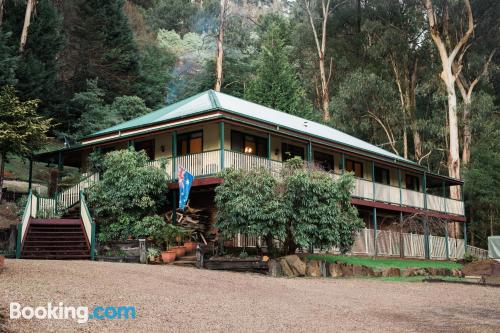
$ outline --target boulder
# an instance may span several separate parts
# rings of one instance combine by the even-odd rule
[[[417,275],[416,273],[417,269],[415,268],[409,268],[405,269],[402,269],[401,272],[401,276],[406,277],[418,276]]]
[[[293,272],[295,276],[305,276],[306,272],[306,264],[296,255],[288,255],[290,256],[285,256],[284,258],[289,266]]]
[[[354,275],[353,270],[353,265],[352,265],[341,263],[341,265],[342,275],[346,277],[350,277]]]
[[[329,266],[329,275],[332,277],[342,277],[343,275],[342,271],[341,264],[335,263],[330,263]]]
[[[280,263],[281,269],[283,274],[288,277],[292,277],[296,276],[295,274],[287,262],[283,257],[281,260],[280,258]]]
[[[307,262],[306,267],[306,275],[312,277],[321,277],[320,263],[316,260],[312,260],[312,261]]]
[[[354,276],[375,276],[375,273],[373,269],[369,267],[361,265],[353,265],[352,267]]]
[[[396,268],[392,267],[390,268],[385,268],[381,270],[382,272],[382,276],[385,277],[397,277],[401,276],[401,272],[399,268]]]
[[[272,276],[273,277],[279,277],[283,276],[283,271],[280,262],[272,259],[268,261],[268,275]]]
[[[414,274],[416,276],[425,276],[429,275],[428,270],[424,268],[419,268],[421,269],[415,269]]]

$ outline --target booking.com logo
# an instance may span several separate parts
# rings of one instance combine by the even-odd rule
[[[28,306],[22,307],[20,303],[12,302],[10,305],[10,319],[26,319],[30,320],[34,318],[39,319],[54,319],[58,320],[65,319],[71,319],[75,320],[79,323],[85,323],[91,320],[112,320],[119,319],[123,320],[134,319],[136,318],[136,311],[135,306],[97,306],[89,311],[89,308],[85,306],[73,307],[75,306],[65,306],[63,302],[59,302],[58,306],[53,306],[51,302],[47,303],[47,306],[39,306],[34,308]]]

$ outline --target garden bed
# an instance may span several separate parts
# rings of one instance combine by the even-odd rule
[[[263,261],[261,257],[251,257],[243,259],[237,257],[225,256],[223,257],[213,257],[205,261],[204,265],[207,269],[216,270],[246,271],[267,271],[268,267],[267,263]]]
[[[118,262],[135,263],[139,263],[140,261],[140,257],[138,256],[96,256],[96,260],[98,261],[111,262]]]

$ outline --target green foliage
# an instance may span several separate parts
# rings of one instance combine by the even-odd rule
[[[109,234],[124,237],[140,235],[144,235],[145,231],[135,230],[133,226],[139,221],[145,230],[152,230],[158,222],[158,218],[149,218],[143,221],[146,216],[154,215],[162,210],[166,206],[167,178],[163,170],[146,165],[149,159],[144,151],[136,152],[132,150],[120,150],[111,152],[105,155],[100,180],[89,191],[88,201],[101,222],[107,225],[103,228],[110,228]]]
[[[154,0],[151,8],[147,10],[146,15],[147,20],[151,27],[156,30],[160,29],[173,30],[182,34],[188,32],[190,18],[196,11],[195,3],[189,0]]]
[[[142,238],[150,237],[154,240],[161,240],[163,231],[166,224],[164,218],[158,215],[153,215],[151,216],[146,216],[141,220],[136,222],[133,227],[134,235],[137,238],[144,237]]]
[[[0,31],[0,87],[7,85],[15,85],[17,82],[16,75],[15,75],[18,64],[19,57],[16,55],[16,51],[15,47],[11,44],[12,33],[8,32],[4,32],[1,28]]]
[[[16,96],[16,92],[14,88],[10,86],[5,86],[0,91],[0,153],[5,159],[6,153],[17,155],[29,155],[35,150],[41,147],[46,141],[46,134],[51,124],[51,120],[38,115],[36,111],[38,104],[38,100],[31,100],[23,102]]]
[[[274,178],[265,168],[249,171],[226,169],[222,174],[224,182],[217,187],[215,200],[218,210],[216,225],[225,237],[240,233],[265,237],[268,247],[272,248],[272,239],[283,241],[285,253],[294,253],[297,247],[305,248],[312,244],[327,247],[337,246],[344,253],[353,245],[355,233],[364,225],[358,217],[357,209],[350,204],[350,194],[353,184],[352,174],[345,174],[335,181],[327,172],[307,170],[299,159],[293,159],[285,165],[281,179]]]
[[[77,11],[81,22],[76,28],[74,34],[79,40],[81,47],[79,53],[81,63],[79,64],[77,76],[79,80],[98,78],[100,83],[106,94],[106,99],[109,103],[117,96],[134,94],[132,88],[139,75],[139,51],[123,9],[124,0],[89,0],[80,2]]]
[[[262,38],[257,63],[256,75],[249,83],[248,88],[245,92],[245,98],[254,102],[292,114],[308,118],[312,118],[312,106],[307,101],[305,97],[305,93],[289,55],[289,51],[290,47],[286,45],[287,35],[289,29],[288,24],[284,19],[277,19],[277,21],[270,24],[266,33]]]
[[[77,131],[77,136],[83,136],[91,134],[97,131],[137,117],[145,114],[151,112],[151,109],[147,108],[143,100],[136,96],[117,96],[111,104],[105,104],[105,91],[98,86],[98,80],[87,80],[87,87],[86,91],[75,94],[71,102],[73,109],[82,111],[80,119],[74,126]]]

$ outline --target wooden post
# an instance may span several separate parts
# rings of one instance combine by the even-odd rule
[[[272,165],[271,163],[272,159],[271,146],[271,135],[272,134],[268,133],[267,150],[268,164],[269,170],[272,171],[271,169]]]
[[[32,188],[32,182],[33,166],[33,159],[31,156],[29,159],[29,183],[28,190],[31,190]]]
[[[446,201],[446,191],[445,182],[443,179],[442,184],[442,188],[443,204],[444,212],[446,215],[447,210]]]
[[[171,140],[172,142],[172,176],[171,178],[174,182],[177,178],[176,166],[177,148],[177,132],[175,131],[173,133],[172,131],[172,136]]]
[[[466,222],[463,223],[464,227],[464,254],[467,252],[467,227]]]
[[[345,155],[343,152],[341,155],[341,164],[342,162],[341,169],[341,170],[342,175],[345,171]]]
[[[424,170],[422,186],[423,186],[424,210],[425,212],[424,219],[424,247],[425,257],[426,259],[430,259],[430,250],[429,237],[429,233],[427,205],[427,199],[426,178],[426,173]]]
[[[374,234],[374,254],[376,257],[378,253],[377,242],[377,231],[378,227],[377,222],[377,208],[375,207],[373,207],[373,216]]]
[[[403,227],[403,213],[401,210],[399,215],[400,223],[400,257],[404,259],[404,246]],[[398,173],[398,184],[399,188],[400,204],[400,208],[402,205],[402,188],[401,169],[399,168],[397,169]]]
[[[139,251],[140,263],[143,264],[147,264],[147,259],[146,244],[146,240],[144,239],[139,239]]]
[[[445,247],[446,259],[448,260],[450,259],[449,252],[449,248],[448,231],[448,222],[444,222],[446,223],[445,228]]]
[[[372,166],[372,182],[373,196],[373,200],[374,202],[376,197],[375,193],[376,189],[375,178],[375,165],[373,160],[371,164]]]
[[[312,162],[313,158],[312,151],[312,142],[310,141],[308,142],[307,151],[307,160],[308,162]]]
[[[224,149],[225,141],[225,132],[224,123],[222,120],[219,124],[219,128],[220,146],[220,155],[221,153],[220,160],[221,166],[220,171],[223,171],[224,169],[225,160],[224,157],[225,153]]]

